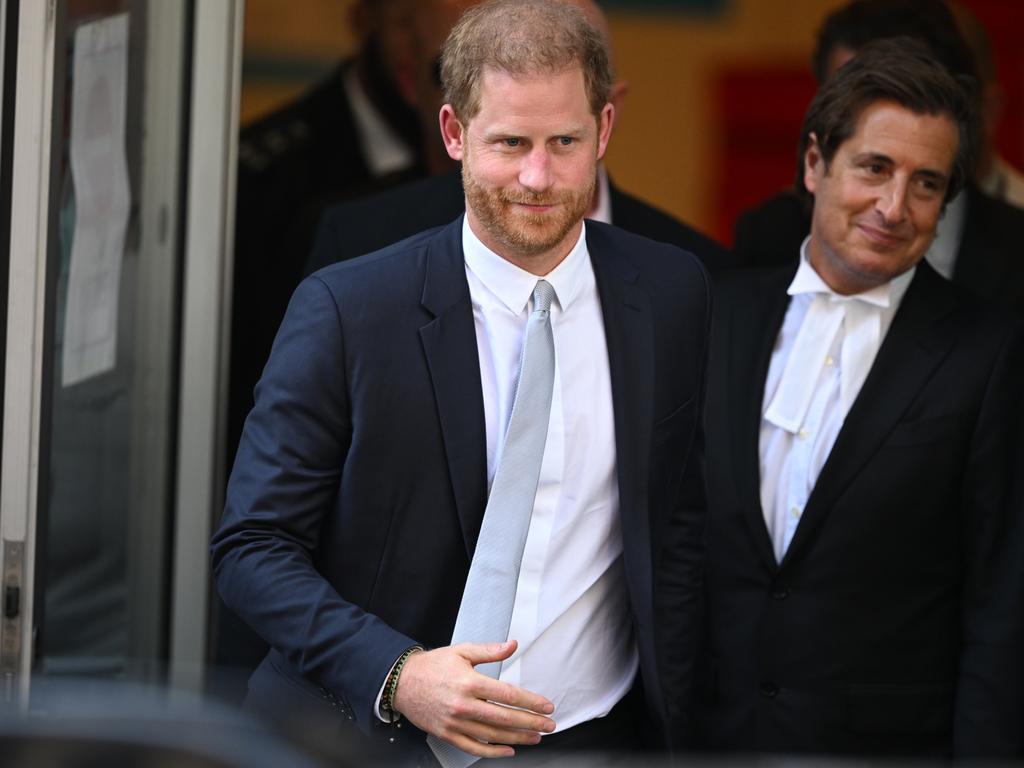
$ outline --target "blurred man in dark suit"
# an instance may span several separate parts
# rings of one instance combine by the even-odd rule
[[[991,38],[984,24],[964,3],[950,0],[949,4],[961,32],[973,55],[981,89],[981,102],[980,106],[982,129],[979,145],[979,153],[975,176],[977,187],[987,195],[1010,204],[1018,208],[1024,208],[1024,175],[1001,155],[996,144],[996,136],[1006,104],[1007,94],[998,78]]]
[[[325,205],[371,193],[453,166],[438,159],[444,154],[436,137],[436,114],[442,100],[433,79],[441,44],[462,11],[476,0],[355,0],[351,4],[351,27],[358,40],[357,52],[300,98],[243,129],[240,137],[227,430],[225,467],[233,460],[245,417],[253,406],[253,391],[265,364],[288,301],[303,274],[318,219]],[[236,698],[228,667],[246,675],[266,652],[266,646],[218,603],[215,659],[225,670],[221,694]],[[428,112],[430,133],[427,137],[423,120]]]
[[[937,272],[986,298],[993,298],[1024,313],[1024,260],[1020,256],[1020,234],[1024,229],[1024,212],[1006,203],[987,197],[971,179],[957,198],[951,201],[941,220],[934,243],[925,258]],[[821,28],[813,61],[815,75],[821,84],[867,42],[906,34],[925,43],[935,58],[957,77],[972,78],[972,103],[978,108],[979,92],[973,57],[948,7],[940,0],[855,0],[829,15]],[[735,227],[735,254],[740,266],[762,266],[797,263],[800,244],[810,229],[809,211],[799,195],[790,189],[738,217]]]
[[[707,534],[708,641],[703,736],[715,750],[928,758],[1019,756],[1021,749],[1023,543],[1020,489],[1024,361],[1019,322],[1007,310],[941,278],[924,259],[945,207],[971,175],[975,113],[964,88],[909,37],[868,44],[820,88],[806,115],[801,135],[802,185],[811,200],[811,222],[796,265],[736,272],[721,279],[716,295],[708,384],[709,520]]]
[[[301,278],[318,220],[326,205],[379,191],[440,170],[436,136],[436,111],[441,102],[435,88],[428,87],[438,52],[450,27],[472,0],[357,0],[351,6],[351,25],[359,41],[357,53],[297,100],[244,128],[240,137],[235,247],[227,454],[232,458],[244,418],[252,406],[252,393],[291,294]],[[424,132],[422,113],[431,113],[429,142]]]

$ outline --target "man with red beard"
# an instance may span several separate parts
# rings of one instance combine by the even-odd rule
[[[557,0],[493,0],[465,13],[443,48],[441,130],[448,155],[462,163],[466,215],[363,258],[330,266],[307,279],[293,297],[246,424],[213,554],[219,590],[227,603],[273,647],[250,681],[249,706],[278,718],[321,705],[405,758],[455,767],[518,753],[669,748],[669,733],[686,741],[692,719],[689,704],[699,625],[704,509],[702,409],[709,302],[706,277],[693,255],[584,218],[614,123],[607,42],[575,5]]]

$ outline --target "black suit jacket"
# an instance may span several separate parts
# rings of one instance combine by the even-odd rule
[[[308,274],[328,265],[374,251],[421,231],[447,223],[465,211],[465,201],[459,171],[455,171],[408,184],[374,196],[340,204],[326,210],[320,223],[307,269]],[[609,180],[612,219],[615,226],[657,241],[671,244],[695,254],[709,270],[714,271],[734,266],[732,254],[715,241],[669,215],[620,190]]]
[[[788,304],[787,288],[794,268],[744,271],[722,278],[716,294],[708,384],[708,631],[703,735],[710,748],[727,751],[901,755],[1013,755],[1021,749],[1021,607],[1024,603],[1022,512],[1019,490],[1021,429],[1022,347],[1016,322],[986,309],[922,262],[815,485],[783,562],[775,561],[760,501],[759,436],[765,380],[774,344]]]
[[[223,521],[213,540],[214,569],[221,597],[275,649],[249,682],[256,707],[284,715],[300,712],[296,691],[307,692],[310,703],[331,702],[365,732],[415,746],[423,737],[415,728],[386,726],[373,713],[373,702],[394,660],[414,642],[431,647],[448,645],[486,502],[486,433],[474,323],[462,252],[460,219],[371,255],[325,268],[302,283],[292,300],[258,389],[255,408],[247,421],[230,483]],[[705,508],[701,419],[709,303],[705,274],[695,259],[675,249],[596,223],[587,223],[587,240],[603,311],[611,375],[625,570],[649,720],[666,739],[669,721],[689,728],[691,680],[700,627],[701,535]]]
[[[964,225],[954,267],[953,280],[983,298],[994,300],[1012,308],[1019,314],[1024,315],[1024,210],[987,196],[971,184],[961,192],[967,198]],[[764,267],[797,264],[801,243],[810,231],[811,221],[808,205],[793,192],[783,192],[760,205],[741,214],[735,225],[735,257],[740,267]]]

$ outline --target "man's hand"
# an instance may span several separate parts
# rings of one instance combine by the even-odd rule
[[[465,643],[410,655],[402,670],[393,702],[394,708],[419,728],[448,742],[467,753],[488,758],[513,756],[515,752],[510,745],[539,743],[541,733],[554,731],[555,722],[546,716],[554,712],[553,704],[544,697],[475,672],[474,665],[505,660],[515,652],[517,645],[515,640],[502,643],[485,644]]]

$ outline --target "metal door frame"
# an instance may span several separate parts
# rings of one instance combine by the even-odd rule
[[[13,122],[13,141],[18,150],[13,156],[9,272],[3,414],[3,445],[0,472],[0,570],[4,575],[5,592],[16,577],[20,594],[18,620],[5,617],[0,622],[0,665],[4,665],[4,693],[27,706],[32,653],[33,596],[40,437],[40,410],[43,382],[43,343],[50,180],[51,131],[54,81],[55,0],[19,4],[17,40],[17,81]],[[22,554],[19,563],[12,562],[18,549]]]
[[[226,421],[227,376],[229,356],[234,211],[244,0],[197,0],[195,7],[190,141],[179,413],[179,436],[171,626],[170,681],[172,688],[200,692],[204,687],[208,645],[210,575],[208,547],[213,524],[223,504],[223,461]]]
[[[208,545],[212,525],[220,510],[228,353],[235,174],[244,0],[193,0],[190,83],[187,77],[188,129],[179,379],[171,604],[169,683],[174,688],[200,692],[204,684],[210,587]],[[21,648],[5,674],[0,659],[0,699],[6,691],[27,707],[32,659],[32,615],[40,459],[40,423],[43,380],[47,237],[52,195],[50,187],[57,0],[19,3],[17,38],[17,79],[13,127],[11,226],[0,479],[0,540],[12,546],[0,546],[0,575],[15,563],[10,554],[20,549],[23,559],[14,569],[20,581],[19,622],[3,619],[3,589],[0,585],[0,649]],[[0,0],[0,20],[7,3]]]

